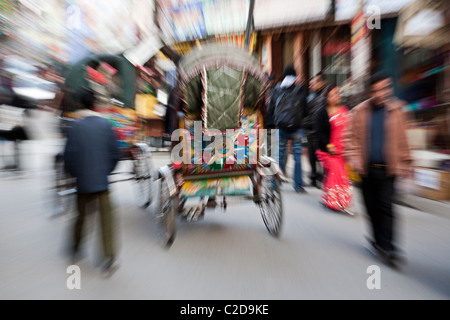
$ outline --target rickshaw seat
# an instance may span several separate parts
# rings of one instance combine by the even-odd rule
[[[189,179],[202,179],[212,174],[227,177],[247,171],[255,170],[257,166],[262,139],[259,139],[260,131],[263,127],[263,119],[259,108],[261,101],[265,102],[264,89],[265,79],[261,71],[257,60],[246,51],[232,46],[221,46],[214,44],[209,44],[192,51],[180,61],[180,90],[182,94],[183,108],[187,115],[180,120],[180,134],[183,138],[181,143],[183,159],[183,176]],[[215,145],[211,140],[211,136],[222,136],[222,141]],[[200,122],[196,124],[194,119]]]
[[[187,117],[182,118],[180,122],[182,140],[179,145],[182,151],[183,173],[187,179],[201,179],[212,174],[219,174],[223,177],[232,176],[237,174],[247,172],[255,169],[259,160],[260,150],[262,140],[260,137],[263,121],[260,111],[244,108],[241,120],[241,125],[239,128],[212,132],[199,126],[195,127],[195,121]],[[223,141],[223,148],[218,148],[214,149],[213,141],[209,137],[212,133],[221,134]],[[198,142],[199,133],[194,130],[201,130],[201,134],[202,142]]]

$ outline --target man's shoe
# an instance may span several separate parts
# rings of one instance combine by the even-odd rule
[[[401,254],[396,251],[389,251],[382,248],[372,240],[368,239],[369,243],[368,247],[367,247],[371,253],[375,256],[379,258],[387,265],[395,269],[399,269],[402,266],[406,264],[406,258]]]
[[[79,249],[77,249],[73,246],[70,246],[70,247],[66,249],[65,255],[71,264],[74,265],[78,264],[81,260],[85,258],[86,254],[86,253]]]
[[[312,180],[310,184],[311,187],[314,187],[318,189],[321,189],[316,180]]]
[[[108,258],[103,264],[101,270],[102,268],[102,277],[107,278],[111,277],[114,272],[119,268],[119,265],[117,261],[113,258]]]
[[[300,188],[295,188],[295,192],[299,193],[303,193],[304,194],[308,192],[302,187],[298,187]]]
[[[387,261],[388,255],[388,253],[379,246],[374,240],[367,238],[367,239],[369,243],[366,247],[373,255],[380,258],[384,261]]]
[[[378,257],[379,255],[379,253],[375,245],[375,242],[370,240],[369,239],[369,243],[365,245],[365,247],[373,256]]]
[[[74,265],[78,264],[85,256],[83,253],[79,252],[75,252],[71,254],[70,261],[73,266]]]
[[[403,255],[395,251],[393,251],[387,253],[387,264],[396,269],[398,269],[403,266],[407,263],[406,257]]]

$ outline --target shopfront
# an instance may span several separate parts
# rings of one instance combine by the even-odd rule
[[[350,27],[347,25],[325,28],[322,33],[322,43],[323,43],[321,52],[322,60],[322,72],[328,83],[334,83],[340,86],[344,85],[349,78],[351,73],[350,34]]]
[[[398,90],[400,94],[409,104],[407,109],[411,120],[408,132],[415,166],[415,181],[419,194],[425,197],[436,200],[450,200],[450,122],[449,71],[450,40],[448,36],[450,29],[449,13],[450,5],[448,1],[440,0],[432,1],[424,0],[413,2],[401,11],[397,24],[394,40],[403,53],[402,61],[399,61],[400,73]]]
[[[311,58],[309,52],[314,30],[320,30],[327,22],[332,5],[332,1],[328,0],[317,0],[313,2],[307,1],[288,0],[284,1],[272,0],[256,0],[254,12],[254,20],[255,28],[260,34],[261,42],[259,54],[261,63],[267,73],[273,73],[278,80],[280,80],[283,70],[288,64],[293,64],[299,77],[299,81],[307,81],[313,71],[314,72],[313,68],[309,68]],[[321,62],[319,62],[317,67],[315,69],[320,69]]]

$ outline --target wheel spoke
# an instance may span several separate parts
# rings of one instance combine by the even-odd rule
[[[160,210],[158,216],[157,214],[158,223],[160,227],[160,232],[163,237],[164,244],[167,248],[172,244],[175,236],[175,209],[176,207],[175,198],[169,196],[168,186],[166,181],[162,178],[160,188],[160,204],[159,202]]]
[[[267,176],[262,178],[262,201],[260,207],[262,217],[265,224],[268,230],[272,235],[277,236],[279,232],[282,220],[282,212],[281,195],[278,183],[273,176]]]
[[[138,198],[138,206],[145,208],[150,204],[151,198],[151,173],[149,160],[138,150],[135,154],[134,164],[135,180],[137,184]]]
[[[62,158],[56,158],[54,165],[54,188],[52,189],[53,195],[53,199],[54,203],[52,215],[66,214],[71,212],[73,208],[74,196],[75,191],[76,193],[75,184],[75,180],[66,173],[64,169],[64,164]]]

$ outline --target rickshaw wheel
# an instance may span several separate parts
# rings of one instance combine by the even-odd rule
[[[160,234],[162,238],[163,244],[166,247],[170,247],[175,239],[176,231],[176,215],[178,203],[177,196],[170,196],[167,181],[162,177],[160,181],[159,206],[158,212],[157,214],[158,224],[160,228]]]
[[[151,203],[152,187],[152,171],[151,160],[137,147],[133,152],[133,160],[135,179],[137,186],[137,202],[138,206],[144,209],[148,207]]]
[[[275,175],[270,175],[262,177],[261,185],[261,200],[259,204],[261,215],[267,229],[272,236],[278,237],[280,232],[282,220],[282,214],[283,210],[280,186],[280,182]]]
[[[69,213],[73,210],[75,198],[74,196],[76,192],[75,179],[70,174],[65,171],[64,167],[64,163],[62,154],[58,154],[55,158],[54,163],[54,185],[53,189],[54,193],[54,202],[52,216]]]

